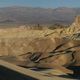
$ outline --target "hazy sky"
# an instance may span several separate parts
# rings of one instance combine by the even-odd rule
[[[80,7],[80,0],[0,0],[0,7],[13,6],[25,6],[38,7],[52,8],[59,7]]]

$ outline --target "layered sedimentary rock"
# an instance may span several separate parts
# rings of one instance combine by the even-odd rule
[[[5,55],[18,55],[26,53],[30,51],[34,51],[34,48],[36,48],[35,52],[36,51],[48,51],[46,50],[51,51],[52,49],[52,47],[54,47],[56,38],[61,38],[65,36],[71,36],[75,33],[79,33],[80,31],[80,16],[77,16],[75,20],[70,27],[66,28],[51,30],[48,29],[44,30],[27,30],[26,27],[22,27],[9,29],[0,29],[0,56]],[[49,47],[51,49],[46,49]]]
[[[71,33],[69,34],[78,33],[80,32],[80,16],[77,16],[75,20],[72,24],[67,30],[69,32]]]

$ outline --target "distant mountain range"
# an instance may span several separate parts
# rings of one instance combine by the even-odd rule
[[[80,8],[68,8],[64,7],[53,9],[48,8],[48,9],[43,8],[39,8],[25,7],[3,7],[5,8],[0,8],[0,25],[2,23],[3,25],[3,23],[7,24],[5,23],[10,24],[8,23],[17,24],[52,24],[56,23],[65,24],[71,24],[74,20],[75,16],[80,15]]]

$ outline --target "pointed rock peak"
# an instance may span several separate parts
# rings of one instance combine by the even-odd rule
[[[80,15],[76,17],[75,22],[77,25],[80,25]]]
[[[79,32],[80,34],[80,16],[77,16],[75,19],[75,20],[72,24],[67,30],[69,30],[69,31],[71,34],[76,33],[78,33]]]

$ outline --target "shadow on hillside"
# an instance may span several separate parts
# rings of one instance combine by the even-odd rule
[[[76,66],[69,66],[68,68],[74,71],[74,72],[73,76],[72,74],[64,75],[60,75],[59,77],[69,78],[74,79],[80,80],[80,67]]]
[[[65,79],[69,78],[67,79],[73,79],[80,80],[80,67],[76,66],[69,66],[68,69],[70,69],[74,71],[74,74],[62,75],[56,76],[58,77],[67,78]],[[49,69],[45,68],[47,69],[43,68],[32,68],[32,70],[37,71],[46,71],[50,69],[48,68]],[[28,68],[26,67],[22,66],[25,68]]]
[[[7,68],[0,66],[0,80],[38,80],[33,78],[32,78],[28,76],[23,75],[15,71],[13,71]]]
[[[33,78],[32,78],[28,76],[23,75],[15,71],[13,71],[7,68],[0,66],[0,80],[38,80]],[[80,80],[80,67],[71,66],[67,68],[74,70],[75,73],[72,75],[71,74],[67,75],[61,75],[57,77],[69,78],[67,79],[73,79]],[[44,69],[40,68],[38,69],[35,68],[31,70],[40,71],[46,71],[48,69]]]

